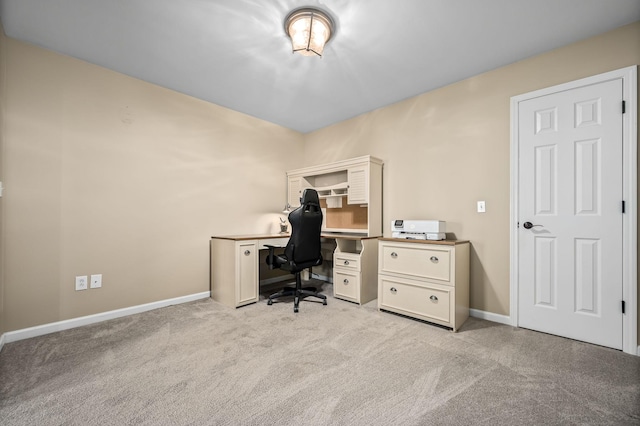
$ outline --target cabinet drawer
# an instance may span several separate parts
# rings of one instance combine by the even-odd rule
[[[428,287],[428,283],[419,283],[414,284],[407,282],[402,282],[382,276],[379,276],[380,282],[379,307],[383,309],[387,308],[393,311],[420,318],[427,320],[434,320],[440,323],[451,323],[450,315],[451,290]]]
[[[334,296],[340,298],[344,298],[355,302],[359,302],[360,275],[358,272],[354,272],[340,268],[334,268]]]
[[[360,271],[360,259],[359,255],[354,254],[342,253],[334,253],[334,267],[347,269],[349,270]]]
[[[393,273],[439,280],[450,282],[451,249],[446,247],[442,248],[434,248],[419,244],[381,244],[380,249],[380,271],[386,273]]]

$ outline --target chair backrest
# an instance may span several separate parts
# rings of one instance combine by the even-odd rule
[[[289,213],[288,219],[292,227],[290,239],[285,249],[285,254],[296,270],[301,270],[313,266],[318,265],[322,263],[320,236],[321,232],[323,216],[316,190],[312,189],[305,189],[301,199],[301,206]]]

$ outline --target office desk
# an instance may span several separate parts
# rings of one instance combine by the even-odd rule
[[[259,264],[260,260],[259,251],[265,249],[264,245],[285,246],[289,238],[289,234],[257,234],[253,235],[223,236],[213,236],[210,243],[210,257],[211,298],[230,307],[238,307],[257,302],[259,298]],[[339,282],[334,288],[334,296],[360,304],[375,299],[377,292],[377,237],[371,237],[334,233],[323,233],[321,237],[335,239],[337,245],[334,256],[334,268],[333,275],[334,283]]]

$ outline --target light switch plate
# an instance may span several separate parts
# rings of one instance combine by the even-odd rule
[[[478,201],[477,204],[477,211],[478,213],[482,213],[486,212],[486,208],[485,201]]]

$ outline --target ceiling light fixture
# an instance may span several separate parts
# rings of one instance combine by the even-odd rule
[[[334,30],[334,24],[332,19],[327,13],[315,8],[301,8],[292,11],[286,18],[284,24],[286,34],[291,38],[292,44],[292,51],[300,54],[304,56],[321,56],[325,45],[329,41],[333,34]]]

